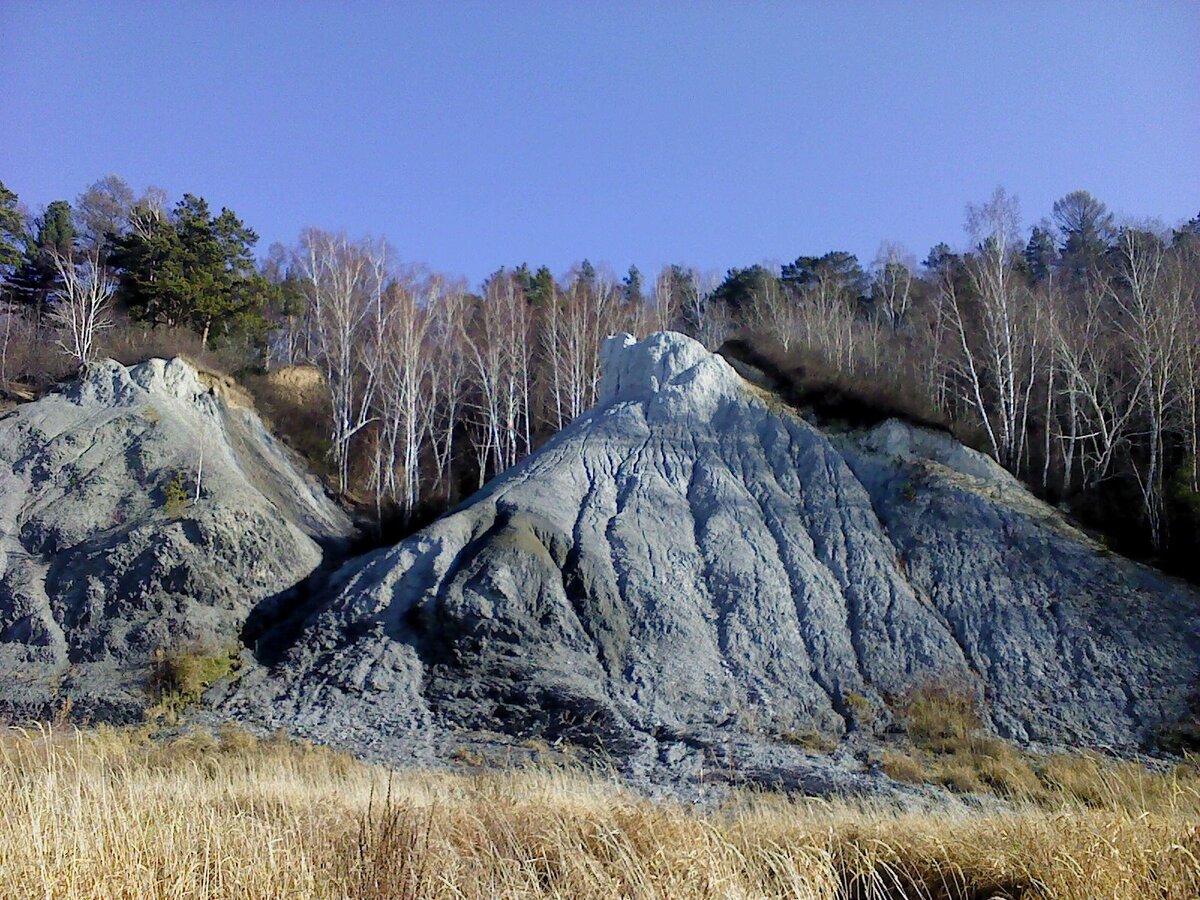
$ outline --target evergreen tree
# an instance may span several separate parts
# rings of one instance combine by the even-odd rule
[[[15,299],[34,308],[36,316],[40,317],[51,295],[59,286],[59,275],[54,261],[55,255],[70,260],[74,255],[75,231],[70,203],[59,199],[49,204],[43,214],[34,219],[33,226],[25,239],[25,246],[18,267],[11,277],[10,282]]]
[[[1038,226],[1034,226],[1029,240],[1023,252],[1023,259],[1029,277],[1032,282],[1039,282],[1050,275],[1057,260],[1057,250],[1053,236],[1049,229]]]
[[[513,270],[513,277],[521,289],[524,296],[528,299],[530,290],[532,287],[533,276],[527,263],[523,262]]]
[[[205,347],[214,328],[221,333],[240,332],[258,333],[263,325],[262,309],[266,298],[266,282],[256,270],[253,249],[258,236],[227,209],[212,217],[206,200],[187,193],[168,217],[116,239],[109,261],[119,272],[121,299],[136,319],[170,327],[187,326],[198,332]]]
[[[780,277],[781,282],[795,291],[822,280],[831,279],[841,288],[854,292],[856,296],[863,295],[866,285],[866,276],[857,258],[854,254],[843,251],[831,251],[820,257],[808,256],[798,257],[795,262],[783,265]]]
[[[713,293],[712,300],[725,303],[732,312],[737,313],[748,311],[753,308],[755,298],[766,296],[773,285],[777,288],[779,279],[770,271],[761,265],[757,264],[747,268],[735,268],[728,270],[726,277]]]
[[[595,288],[596,276],[596,272],[594,267],[586,257],[580,264],[578,274],[578,281],[586,288],[590,291]]]
[[[967,269],[966,260],[963,256],[952,251],[948,244],[939,241],[929,252],[922,265],[925,270],[925,276],[923,280],[924,290],[937,290],[939,284],[952,286],[957,295],[964,298],[972,297],[976,292]]]
[[[1060,249],[1062,266],[1068,275],[1077,281],[1084,279],[1101,265],[1115,236],[1114,217],[1104,204],[1086,191],[1078,190],[1066,195],[1053,204],[1053,218],[1063,237],[1063,242]]]
[[[622,293],[624,302],[631,305],[636,305],[643,302],[643,280],[640,271],[636,265],[631,265],[623,281]]]
[[[1179,229],[1174,230],[1173,237],[1173,243],[1176,247],[1191,244],[1196,245],[1200,240],[1200,214],[1199,214],[1182,225]]]
[[[554,277],[548,267],[540,266],[530,279],[526,294],[528,301],[535,307],[541,309],[554,302],[557,296],[557,288]]]
[[[17,204],[17,195],[0,182],[0,271],[6,271],[20,263],[22,256],[22,248],[25,242],[25,236],[21,213]]]
[[[947,265],[952,265],[957,258],[957,256],[946,242],[940,242],[931,248],[922,265],[929,273],[942,272]]]

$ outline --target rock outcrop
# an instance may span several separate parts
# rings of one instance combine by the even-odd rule
[[[189,646],[217,648],[235,641],[252,606],[302,580],[322,561],[322,547],[349,537],[352,523],[237,396],[236,389],[180,360],[153,360],[129,369],[111,361],[94,364],[78,381],[38,401],[20,406],[0,418],[0,676],[0,717],[47,716],[69,704],[85,718],[121,720],[139,716],[147,701],[145,682],[155,650]]]
[[[625,335],[605,345],[602,397],[597,406],[523,463],[496,479],[452,514],[398,545],[354,561],[333,576],[326,601],[221,700],[223,713],[392,757],[441,753],[463,743],[528,739],[593,747],[636,776],[700,779],[730,758],[765,778],[805,779],[804,754],[786,738],[812,732],[838,736],[851,729],[867,707],[884,727],[898,698],[929,681],[971,686],[997,732],[1020,741],[1134,748],[1185,713],[1200,670],[1200,599],[1194,591],[1149,569],[1111,556],[988,459],[941,433],[890,420],[869,429],[818,427],[738,376],[724,360],[681,335],[659,334],[639,343]]]

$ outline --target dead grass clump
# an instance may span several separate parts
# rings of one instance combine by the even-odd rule
[[[669,803],[651,803],[597,778],[543,767],[465,776],[423,772],[392,773],[309,744],[255,737],[235,727],[155,741],[152,730],[0,731],[0,896],[143,900],[166,897],[261,898],[551,898],[798,898],[802,900],[913,898],[1193,899],[1200,894],[1200,800],[1193,790],[1163,789],[1145,794],[1155,805],[1137,809],[1067,805],[1053,812],[1016,802],[1009,811],[983,813],[955,805],[920,811],[852,800],[802,800],[762,793],[743,795],[720,810],[704,812]]]
[[[834,736],[812,728],[805,729],[792,729],[780,731],[776,734],[777,740],[800,747],[811,752],[820,753],[829,753],[836,749],[838,744],[838,739]]]
[[[980,757],[975,760],[975,766],[979,779],[988,789],[1000,795],[1014,798],[1039,799],[1043,794],[1043,784],[1029,759],[1012,746],[1006,745],[1004,751]]]
[[[919,746],[937,753],[951,753],[973,748],[972,743],[981,732],[982,724],[975,697],[970,688],[957,684],[930,682],[915,689],[904,698],[899,710],[907,735]]]
[[[990,792],[1001,796],[1039,802],[1048,799],[1047,785],[1035,769],[1031,758],[1009,743],[985,732],[974,693],[965,685],[929,682],[913,690],[900,704],[899,716],[914,747],[911,756],[892,752],[891,768],[904,775],[897,780],[940,784],[962,793]]]
[[[899,713],[912,745],[906,750],[896,748],[884,753],[880,767],[891,777],[903,782],[939,784],[958,792],[989,793],[1054,811],[1069,807],[1084,807],[1132,812],[1174,805],[1185,794],[1191,803],[1200,792],[1200,764],[1193,758],[1156,772],[1136,761],[1114,759],[1090,752],[1042,756],[1023,752],[1014,745],[985,732],[972,693],[959,686],[930,683],[915,690],[901,702]]]
[[[310,367],[289,367],[279,372],[262,373],[246,371],[239,374],[239,383],[253,398],[255,407],[273,432],[306,460],[315,471],[329,474],[329,439],[331,415],[328,396],[320,380],[320,373]],[[318,380],[313,382],[313,373]]]
[[[124,365],[133,366],[154,358],[170,359],[182,355],[198,367],[218,374],[238,371],[255,357],[249,348],[235,344],[228,344],[215,349],[204,347],[198,334],[186,328],[172,328],[122,320],[104,334],[100,348],[101,355],[109,357]]]
[[[887,751],[882,755],[881,768],[889,777],[902,782],[917,784],[930,782],[932,778],[926,766],[919,760],[908,754],[895,751]]]
[[[318,401],[326,391],[324,375],[315,365],[285,365],[269,370],[264,377],[276,389],[285,391],[306,402]]]

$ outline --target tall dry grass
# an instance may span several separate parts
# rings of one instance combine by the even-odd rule
[[[506,771],[480,776],[421,773],[392,774],[327,750],[280,740],[259,741],[238,730],[155,742],[146,731],[96,730],[83,732],[11,731],[0,734],[0,896],[8,898],[442,898],[545,897],[578,898],[874,898],[917,897],[1194,898],[1200,895],[1200,799],[1191,783],[1155,792],[1153,808],[1137,809],[1137,794],[1112,781],[1090,807],[1064,796],[1058,809],[1029,806],[981,815],[953,805],[936,812],[909,812],[876,804],[795,800],[769,795],[747,795],[722,810],[704,812],[642,800],[602,780],[560,770]]]

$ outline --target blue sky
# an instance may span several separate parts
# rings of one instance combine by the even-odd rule
[[[1049,213],[1052,200],[1079,186],[1095,193],[1121,216],[1177,222],[1200,212],[1200,3],[613,3],[247,3],[67,4],[0,1],[0,178],[32,206],[75,196],[87,184],[111,171],[136,186],[160,185],[174,198],[187,190],[234,209],[269,242],[294,240],[304,225],[387,237],[403,259],[477,280],[503,264],[545,263],[560,274],[582,257],[650,271],[670,260],[712,269],[846,248],[870,261],[882,238],[902,242],[919,257],[938,239],[963,244],[963,208],[1002,184],[1021,198],[1026,225]]]

